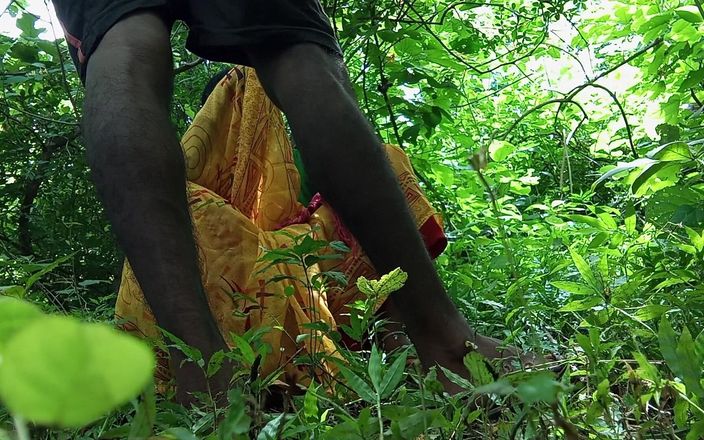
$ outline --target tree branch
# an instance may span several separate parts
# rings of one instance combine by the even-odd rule
[[[192,69],[205,62],[205,58],[196,58],[198,59],[188,62],[187,62],[179,66],[174,69],[174,75],[177,75],[183,73]]]
[[[25,184],[20,205],[18,220],[18,248],[23,255],[31,255],[33,252],[33,248],[31,232],[31,212],[46,174],[47,169],[53,156],[58,149],[67,144],[78,136],[78,129],[74,134],[69,137],[63,136],[55,136],[49,139],[42,147],[42,151],[37,161],[36,167],[33,171],[28,173],[28,178]]]

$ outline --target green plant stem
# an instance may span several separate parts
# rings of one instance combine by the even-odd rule
[[[694,2],[699,11],[701,16],[704,17],[704,8],[700,0],[694,0]]]
[[[479,168],[475,169],[481,182],[489,195],[493,212],[499,225],[498,230],[500,239],[504,248],[505,253],[510,265],[513,279],[515,280],[519,279],[517,267],[510,244],[508,241],[504,224],[500,217],[500,213],[494,192],[488,182]]]
[[[383,423],[381,407],[381,398],[378,392],[377,394],[377,403],[376,401],[377,409],[377,413],[379,428],[379,440],[384,440],[383,429]]]
[[[29,430],[24,419],[19,416],[14,416],[13,419],[17,435],[18,440],[31,440]]]

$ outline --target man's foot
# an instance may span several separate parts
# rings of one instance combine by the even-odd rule
[[[501,340],[485,336],[473,331],[463,337],[441,338],[435,335],[427,338],[416,338],[415,346],[422,364],[427,368],[437,365],[447,369],[466,379],[471,380],[470,374],[464,364],[464,357],[474,350],[486,358],[489,368],[495,379],[502,375],[521,370],[541,366],[549,361],[545,358],[535,353],[522,351],[518,348],[513,346],[506,346]],[[453,394],[465,391],[462,387],[448,379],[444,374],[438,374],[438,378],[448,393]]]

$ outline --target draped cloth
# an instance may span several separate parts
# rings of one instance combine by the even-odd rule
[[[203,283],[212,314],[227,343],[232,347],[236,345],[229,334],[241,335],[252,329],[269,328],[262,340],[271,346],[271,352],[262,361],[260,374],[266,375],[279,370],[283,381],[290,383],[306,381],[307,369],[294,365],[293,358],[302,355],[323,352],[334,356],[337,346],[324,334],[297,340],[298,335],[312,333],[310,323],[324,321],[334,330],[349,320],[347,305],[361,298],[354,281],[361,275],[371,279],[376,276],[372,265],[357,242],[324,199],[317,194],[307,207],[300,203],[300,175],[295,165],[292,147],[281,113],[266,96],[252,68],[235,67],[215,88],[182,139],[187,169],[189,203],[200,260]],[[323,260],[309,270],[313,272],[335,271],[343,273],[350,282],[345,285],[329,285],[323,290],[312,290],[296,280],[306,280],[306,274],[300,265],[280,263],[272,265],[261,258],[271,249],[292,247],[304,235],[320,240],[344,242],[350,250],[339,259]],[[408,159],[400,148],[385,144],[387,154],[431,255],[436,257],[446,245],[440,219],[421,191]],[[153,316],[130,266],[126,260],[116,305],[116,314],[124,330],[147,339],[159,340],[160,336]],[[169,378],[168,363],[161,361],[156,378]]]

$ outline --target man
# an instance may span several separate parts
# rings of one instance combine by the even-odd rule
[[[206,359],[227,347],[212,317],[204,295],[186,199],[184,161],[176,133],[169,120],[173,72],[169,34],[172,21],[182,18],[191,28],[187,47],[198,55],[213,60],[244,64],[254,67],[268,96],[286,115],[309,177],[361,244],[380,274],[400,266],[409,276],[406,286],[392,297],[388,310],[391,320],[402,322],[425,368],[440,365],[467,377],[462,360],[472,345],[489,358],[500,357],[498,342],[476,335],[445,293],[374,131],[357,106],[331,25],[317,0],[53,0],[85,85],[84,134],[93,178],[111,224],[159,325],[201,351]],[[186,401],[190,392],[206,390],[206,380],[192,363],[175,369],[180,400]],[[209,382],[212,393],[226,390],[231,371],[224,369]],[[459,391],[458,387],[445,379],[446,390]],[[180,355],[171,353],[177,367]]]

